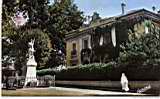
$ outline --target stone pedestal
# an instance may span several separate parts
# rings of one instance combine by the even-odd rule
[[[27,66],[27,71],[25,81],[25,85],[24,85],[25,87],[28,83],[35,82],[37,83],[36,70],[36,66],[30,65]]]
[[[28,83],[33,82],[37,82],[36,72],[36,68],[37,64],[35,60],[34,59],[34,55],[33,58],[29,58],[28,62],[27,63],[27,71],[25,81],[25,85],[24,85],[25,87]]]

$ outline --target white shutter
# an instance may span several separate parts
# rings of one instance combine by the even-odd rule
[[[101,47],[103,44],[103,36],[100,37],[100,42],[99,43]]]
[[[146,25],[145,27],[145,33],[148,34],[149,33],[149,29]]]
[[[116,36],[115,27],[113,27],[111,31],[112,42],[114,47],[116,46]]]

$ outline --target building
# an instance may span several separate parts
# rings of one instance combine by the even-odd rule
[[[153,30],[149,27],[154,25],[154,30],[156,30],[160,31],[160,15],[159,13],[155,13],[144,9],[140,9],[138,10],[130,11],[126,14],[124,13],[121,15],[108,18],[101,19],[97,19],[97,20],[89,24],[88,26],[82,27],[76,30],[74,30],[66,34],[66,55],[67,65],[71,66],[72,65],[84,64],[88,63],[97,62],[107,62],[112,60],[116,60],[116,59],[119,55],[119,45],[123,42],[125,42],[128,38],[128,34],[130,33],[134,33],[138,36],[142,35],[144,33],[148,33]]]

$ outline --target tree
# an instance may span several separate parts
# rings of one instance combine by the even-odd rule
[[[6,55],[10,57],[14,57],[15,59],[15,65],[17,70],[21,71],[22,67],[25,66],[28,58],[28,41],[29,43],[31,39],[35,39],[35,43],[34,47],[36,51],[34,55],[35,55],[36,62],[38,63],[38,68],[46,67],[45,66],[48,61],[48,57],[49,59],[51,49],[48,45],[49,38],[47,34],[47,33],[42,32],[42,30],[38,29],[30,29],[32,30],[17,31],[17,33],[13,35],[7,37],[8,39],[8,40],[12,41],[12,43],[8,43],[5,39],[2,43],[2,56],[5,56],[3,57],[4,59]]]
[[[31,39],[35,39],[35,46],[36,52],[35,54],[36,60],[38,63],[38,68],[46,65],[46,62],[48,62],[48,58],[50,54],[50,51],[52,48],[48,46],[49,39],[48,34],[47,32],[43,32],[46,30],[43,28],[41,28],[43,24],[41,23],[43,20],[44,19],[36,15],[38,14],[34,14],[38,12],[41,16],[40,11],[41,11],[45,10],[42,2],[37,2],[42,4],[37,7],[41,8],[41,10],[38,10],[38,8],[33,11],[32,7],[31,7],[32,11],[29,14],[29,22],[25,25],[17,28],[13,22],[12,18],[18,10],[19,11],[29,12],[28,8],[27,10],[27,7],[34,6],[32,5],[29,6],[29,4],[33,2],[29,2],[28,5],[27,5],[26,1],[20,0],[17,3],[16,0],[12,0],[16,3],[5,1],[3,2],[3,6],[2,29],[2,37],[4,38],[2,42],[2,53],[3,63],[5,64],[9,62],[7,61],[13,58],[15,59],[15,65],[17,70],[21,71],[22,67],[25,67],[28,56],[28,43]],[[32,20],[32,19],[36,17],[36,20]],[[32,13],[35,16],[31,16]],[[34,13],[32,12],[37,11]],[[38,28],[40,29],[37,29]],[[8,42],[9,41],[11,42]]]
[[[160,31],[154,27],[156,26],[152,27],[154,25],[150,25],[151,27],[151,29],[150,33],[141,35],[136,35],[136,33],[134,33],[130,32],[128,42],[125,43],[127,44],[122,44],[121,47],[120,57],[118,58],[120,58],[120,62],[130,64],[160,64],[160,41],[159,43],[160,39]]]
[[[81,26],[82,26],[84,20],[83,16],[83,12],[79,11],[77,6],[75,4],[74,5],[72,0],[64,0],[60,2],[55,2],[53,5],[49,6],[49,16],[50,14],[49,20],[47,26],[48,26],[47,29],[50,34],[49,35],[51,39],[52,46],[55,51],[52,51],[52,57],[50,57],[50,63],[48,64],[55,64],[57,65],[62,62],[58,62],[57,60],[57,63],[51,63],[58,59],[59,55],[58,56],[58,51],[62,51],[61,57],[63,57],[63,59],[66,59],[62,56],[65,56],[65,42],[64,37],[65,39],[65,34],[69,31],[77,29]]]
[[[9,55],[11,57],[15,57],[16,61],[16,68],[19,69],[23,66],[26,65],[28,49],[28,43],[31,39],[35,38],[36,39],[35,46],[36,51],[35,56],[36,60],[38,63],[39,68],[46,68],[61,64],[63,62],[59,62],[60,59],[63,55],[63,59],[64,59],[65,53],[65,40],[64,42],[65,35],[68,31],[79,28],[82,25],[83,21],[83,15],[81,11],[79,11],[77,6],[70,0],[63,0],[63,2],[57,2],[52,5],[47,5],[49,4],[49,0],[12,0],[12,2],[8,1],[9,0],[4,0],[3,2],[2,23],[2,36],[7,38],[3,40],[2,44],[3,48],[2,47],[3,56]],[[28,14],[29,19],[25,26],[18,27],[20,28],[15,27],[14,22],[13,24],[12,18],[15,14],[18,11],[23,12]],[[9,43],[5,40],[9,40],[13,42]],[[62,53],[58,52],[62,51]],[[26,17],[25,14],[24,17]]]
[[[24,28],[28,27],[29,29],[30,27],[35,28],[39,28],[43,30],[44,32],[47,27],[46,24],[47,23],[49,18],[48,9],[49,0],[19,0],[18,4],[18,8],[17,10],[23,11],[27,12],[29,17],[29,21],[27,26]]]

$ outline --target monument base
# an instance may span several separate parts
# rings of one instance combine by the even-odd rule
[[[25,81],[24,87],[27,86],[28,83],[31,83],[36,82],[37,83],[36,70],[36,66],[32,66],[34,65],[30,66],[32,65],[28,66],[27,67],[27,71]]]

